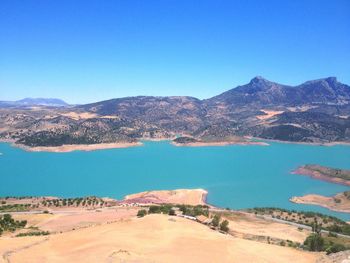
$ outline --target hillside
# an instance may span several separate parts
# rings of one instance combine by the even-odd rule
[[[90,144],[124,142],[135,142],[141,139],[156,139],[163,138],[172,139],[178,135],[189,136],[199,140],[209,140],[219,142],[234,136],[238,138],[246,136],[286,141],[322,143],[350,141],[350,87],[339,82],[333,77],[309,81],[294,87],[269,81],[261,77],[255,77],[248,84],[239,86],[212,98],[204,100],[183,96],[162,97],[142,96],[121,98],[82,105],[66,107],[52,106],[32,109],[22,106],[31,102],[27,100],[9,108],[0,103],[0,139],[14,141],[19,144],[30,146],[58,146],[66,144]]]
[[[6,211],[8,220],[19,225],[11,231],[6,228],[0,235],[0,262],[125,262],[195,262],[216,262],[219,257],[221,262],[312,262],[321,257],[321,253],[305,251],[298,248],[311,232],[307,229],[301,230],[295,226],[258,217],[253,214],[239,211],[215,209],[211,210],[203,201],[206,191],[199,189],[180,189],[174,190],[144,192],[127,196],[121,202],[110,198],[88,197],[65,198],[51,197],[17,197],[0,198],[2,211]],[[228,220],[230,227],[224,232],[200,220],[203,218],[211,222],[216,215],[221,221]]]

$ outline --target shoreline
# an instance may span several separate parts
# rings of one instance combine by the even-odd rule
[[[96,197],[102,200],[107,204],[105,208],[112,207],[141,207],[156,205],[174,205],[205,206],[216,211],[225,211],[227,208],[210,204],[207,200],[208,195],[208,191],[202,188],[191,189],[187,188],[185,189],[163,190],[153,190],[134,193],[126,195],[122,198],[118,199],[106,196],[103,197],[91,195],[85,196],[84,198]],[[20,201],[22,203],[33,203],[33,201],[70,199],[80,198],[77,196],[23,196],[20,195],[16,196],[10,196],[5,200],[9,203]],[[322,203],[303,200],[304,196],[300,197],[294,196],[288,199],[292,203],[309,205],[320,206],[334,212],[339,213],[350,214],[350,207],[345,209],[339,209],[328,206]],[[74,213],[77,211],[94,211],[100,209],[100,207],[92,205],[87,207],[73,207],[68,210]],[[46,207],[43,207],[32,210],[17,212],[13,212],[16,214],[40,214],[49,209]],[[59,213],[65,207],[50,207],[50,213]],[[229,208],[230,211],[235,211],[241,213],[247,213],[247,208]],[[331,199],[333,198],[319,195],[313,195],[311,194],[306,196],[318,196],[325,199]],[[4,196],[0,196],[0,201],[6,197]],[[327,213],[322,212],[323,214],[328,215]],[[175,199],[171,197],[175,195]],[[301,209],[297,211],[305,211]],[[0,213],[0,215],[5,213]]]
[[[269,146],[269,144],[265,142],[256,142],[252,141],[244,142],[232,142],[226,141],[228,142],[201,142],[185,143],[181,143],[171,142],[171,144],[177,147],[197,147],[216,146],[221,146],[238,145],[245,146],[252,145],[265,146]]]
[[[177,138],[175,137],[171,137],[165,138],[167,137],[163,137],[159,138],[141,138],[137,140],[140,142],[144,141],[155,142],[167,141],[171,141]]]
[[[60,153],[58,152],[86,151],[90,151],[108,149],[126,148],[138,146],[142,146],[143,145],[142,141],[158,142],[161,141],[169,141],[170,144],[177,147],[208,147],[212,146],[214,147],[234,145],[247,146],[251,145],[264,146],[270,146],[269,142],[273,142],[280,143],[301,145],[318,146],[325,146],[330,147],[340,145],[346,146],[350,146],[350,142],[332,142],[326,143],[318,142],[320,143],[312,142],[301,142],[285,141],[261,138],[257,137],[248,137],[251,139],[255,139],[260,141],[232,141],[210,142],[199,142],[201,141],[190,143],[177,143],[172,140],[176,137],[170,138],[142,138],[136,142],[129,143],[125,142],[108,143],[88,144],[67,144],[59,146],[37,146],[33,147],[15,143],[15,140],[7,139],[0,139],[0,143],[7,143],[11,144],[11,146],[22,149],[29,152],[53,152]],[[325,179],[321,179],[321,180],[329,181]],[[344,184],[349,186],[350,184]]]
[[[301,175],[303,176],[307,176],[313,179],[324,181],[332,183],[339,184],[347,186],[350,186],[350,181],[340,178],[333,178],[323,175],[317,171],[313,171],[305,168],[303,167],[298,167],[298,168],[292,171],[291,174]]]
[[[309,195],[301,196],[294,196],[289,199],[290,202],[298,204],[313,205],[322,207],[332,211],[344,213],[350,213],[350,207],[348,208],[337,208],[334,199],[337,195],[333,197],[329,197],[321,195],[315,194],[307,194]]]
[[[115,198],[108,197],[97,197],[107,202],[111,202],[118,206],[122,205],[132,205],[137,204],[143,206],[143,205],[160,204],[180,204],[191,205],[195,206],[200,205],[207,206],[211,208],[219,208],[206,203],[208,192],[207,190],[201,188],[191,189],[187,188],[187,189],[159,190],[153,190],[133,193],[126,195],[120,200]],[[9,204],[13,201],[24,203],[35,201],[65,199],[76,198],[74,197],[50,196],[11,196],[6,199]],[[7,197],[1,196],[0,195],[0,200],[1,200]],[[57,208],[53,207],[51,208],[54,210]],[[78,209],[80,207],[73,207]]]
[[[340,145],[346,146],[350,146],[350,142],[335,141],[333,142],[304,142],[290,141],[286,141],[274,139],[269,139],[257,137],[251,137],[249,138],[253,139],[270,142],[282,143],[291,144],[301,145],[318,146],[323,146],[330,147]]]
[[[12,143],[13,146],[24,150],[30,152],[46,152],[63,153],[77,151],[91,151],[109,149],[126,148],[140,146],[144,145],[140,142],[126,143],[111,143],[89,144],[75,144],[56,146],[39,146],[33,147]]]

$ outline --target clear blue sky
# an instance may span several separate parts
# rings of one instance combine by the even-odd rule
[[[207,98],[249,81],[253,76],[260,75],[270,80],[292,85],[308,80],[335,75],[340,81],[350,84],[350,0],[275,0],[208,1],[202,0],[138,0],[98,0],[94,1],[62,0],[57,1],[39,0],[1,0],[0,9],[0,100],[14,100],[26,97],[59,97],[71,103],[82,103],[118,97],[138,95],[189,95],[201,98]]]

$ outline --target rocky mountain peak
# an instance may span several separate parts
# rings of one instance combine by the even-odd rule
[[[261,76],[257,76],[255,77],[252,79],[251,79],[250,83],[253,84],[258,84],[267,83],[271,83],[271,82]]]

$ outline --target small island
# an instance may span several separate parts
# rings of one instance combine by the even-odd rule
[[[292,172],[294,174],[304,175],[309,176],[312,178],[326,181],[339,184],[350,186],[350,170],[340,169],[334,168],[318,165],[310,164],[305,165],[301,166]]]

